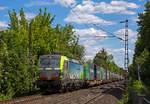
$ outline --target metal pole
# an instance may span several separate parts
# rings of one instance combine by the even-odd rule
[[[129,62],[128,49],[128,20],[125,20],[125,60],[124,64],[125,70],[127,70],[128,72]]]

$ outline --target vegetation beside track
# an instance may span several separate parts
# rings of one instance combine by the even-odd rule
[[[0,100],[8,99],[14,97],[20,96],[25,94],[29,94],[34,91],[38,90],[36,86],[36,81],[38,78],[38,64],[40,55],[56,53],[64,54],[75,59],[82,60],[84,57],[84,47],[80,45],[79,46],[78,40],[79,42],[79,38],[78,36],[74,34],[73,29],[74,27],[72,25],[68,24],[64,26],[56,25],[58,26],[54,27],[51,26],[54,20],[55,16],[51,17],[51,14],[46,12],[46,8],[43,14],[41,8],[39,14],[34,18],[29,21],[25,18],[25,15],[23,9],[20,10],[20,14],[18,15],[14,9],[11,13],[9,10],[9,13],[10,21],[9,28],[3,31],[0,31]]]
[[[142,81],[130,79],[127,84],[126,91],[122,98],[118,103],[119,104],[131,104],[132,102],[132,92],[135,91],[136,91],[141,94],[150,93],[148,89],[147,87],[146,89],[146,87],[143,83]]]
[[[137,91],[141,94],[149,95],[150,93],[150,87],[149,89],[150,83],[150,63],[149,65],[150,59],[150,30],[149,32],[150,24],[149,26],[150,22],[150,1],[148,0],[147,1],[147,3],[145,5],[145,10],[141,13],[139,13],[138,19],[137,23],[139,27],[138,30],[138,36],[137,40],[135,44],[135,52],[133,57],[133,61],[129,68],[129,75],[131,80],[129,80],[127,86],[126,90],[126,94],[124,96],[120,101],[119,104],[131,104],[132,99],[131,98],[131,94],[133,91]]]
[[[134,63],[130,65],[129,70],[130,76],[134,79],[138,79],[136,80],[140,79],[146,86],[150,86],[150,63],[149,65],[150,61],[150,24],[149,26],[150,22],[150,1],[148,0],[147,1],[147,3],[145,5],[145,10],[141,13],[139,13],[138,19],[137,23],[139,27],[137,31],[138,31],[138,36],[137,40],[135,44],[135,52],[133,58],[133,62],[131,63]]]

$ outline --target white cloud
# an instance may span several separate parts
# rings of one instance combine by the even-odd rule
[[[111,25],[116,23],[109,21],[107,21],[95,15],[96,14],[109,14],[116,13],[132,15],[136,14],[137,13],[131,10],[132,9],[136,9],[140,7],[134,3],[130,3],[125,1],[111,1],[110,3],[102,2],[96,2],[89,0],[83,0],[82,3],[82,4],[77,5],[71,9],[70,13],[64,20],[64,21],[69,22],[74,22],[80,24],[93,24],[97,23],[96,24],[100,23],[102,25]],[[63,2],[67,0],[65,0],[61,0],[61,4],[62,3],[65,3]],[[59,1],[60,3],[60,0],[58,0]],[[127,9],[129,8],[130,10]]]
[[[103,46],[99,45],[89,45],[90,44],[90,41],[87,41],[86,44],[88,44],[88,45],[84,45],[86,49],[86,57],[85,55],[86,60],[91,59],[92,60],[98,51],[102,49]]]
[[[0,6],[0,10],[4,10],[8,8],[9,7],[6,7]]]
[[[92,59],[96,54],[102,47],[102,45],[98,45],[97,42],[98,42],[96,37],[95,36],[95,35],[98,36],[96,35],[101,36],[107,36],[106,33],[100,30],[97,30],[93,28],[89,28],[85,29],[74,29],[76,35],[77,34],[78,34],[80,38],[79,37],[80,41],[80,45],[81,44],[85,47],[86,51],[86,53],[85,57],[88,61],[88,59]]]
[[[4,28],[9,26],[8,25],[5,21],[4,21],[0,21],[0,27]]]
[[[74,0],[55,0],[55,3],[58,3],[65,7],[74,7],[76,5],[76,1]]]
[[[111,5],[115,6],[119,6],[129,8],[139,8],[139,6],[134,3],[130,3],[125,1],[111,1]]]
[[[33,13],[25,13],[26,19],[29,20],[35,17],[37,15]]]
[[[77,33],[82,39],[82,37],[86,37],[89,38],[89,36],[95,37],[96,36],[107,36],[106,33],[100,30],[97,30],[93,28],[89,28],[87,29],[74,29],[76,35]]]
[[[121,67],[123,67],[124,63],[124,48],[117,48],[119,49],[111,48],[107,48],[107,47],[103,45],[98,45],[90,46],[86,45],[89,47],[84,46],[86,47],[86,57],[85,55],[86,60],[91,59],[93,59],[97,52],[99,52],[104,46],[108,54],[112,54],[114,57],[114,59],[115,63]],[[129,54],[131,55],[135,52],[133,50],[129,49]],[[90,42],[87,42],[88,45]]]
[[[136,12],[125,10],[121,12],[121,14],[125,14],[132,15],[136,14]]]
[[[128,8],[131,9],[136,9],[140,7],[138,5],[134,3],[130,3],[125,1],[111,1],[110,3],[102,2],[94,2],[90,0],[86,0],[88,1],[83,1],[82,4],[77,5],[74,9],[73,7],[73,10],[78,12],[85,13],[96,13],[107,14],[116,13],[127,14],[131,15],[135,14],[135,12],[127,10]]]
[[[137,32],[130,29],[128,29],[128,34],[130,39],[131,38],[137,35]],[[119,34],[117,35],[124,37],[125,29],[120,29],[116,31],[115,34]]]
[[[126,48],[121,48],[117,49],[106,49],[110,54],[114,54],[123,53],[124,55],[125,49]],[[129,53],[133,53],[134,51],[129,49],[129,51],[128,49]]]
[[[135,22],[139,21],[138,17],[132,16],[131,19],[134,23]]]
[[[86,29],[74,29],[76,35],[77,33],[80,37],[80,43],[85,46],[86,52],[85,58],[86,60],[91,59],[93,59],[97,52],[99,52],[104,46],[105,48],[108,53],[108,54],[112,54],[114,57],[115,62],[120,66],[123,66],[123,64],[122,64],[124,60],[124,52],[125,52],[124,48],[107,48],[111,46],[109,45],[105,45],[101,43],[99,44],[96,37],[93,36],[97,35],[102,36],[106,36],[108,35],[104,32],[100,30],[97,30],[93,28],[90,28]],[[131,34],[129,34],[132,40],[135,38],[132,38],[136,36],[136,32],[133,32],[135,31],[129,29],[129,33]],[[132,54],[134,53],[134,51],[130,49],[129,48],[129,53]],[[124,30],[120,30],[122,29],[118,30],[119,32],[124,33]],[[122,62],[118,62],[119,59]],[[96,43],[98,42],[98,44]],[[103,40],[104,42],[104,39]]]
[[[124,57],[125,49],[124,48],[120,48],[114,49],[110,48],[106,48],[106,52],[107,50],[108,54],[112,54],[114,57],[114,59],[115,63],[121,67],[124,67],[124,59],[125,55]],[[128,50],[129,52],[129,61],[130,59],[129,63],[131,64],[132,60],[131,62],[134,52],[135,51],[130,49]]]
[[[100,18],[94,15],[85,13],[83,14],[82,12],[81,14],[76,12],[71,12],[68,17],[64,19],[64,21],[69,22],[74,22],[80,24],[96,24],[107,25],[111,25],[116,23],[108,21],[107,21]]]
[[[37,6],[49,5],[53,4],[52,3],[45,1],[35,0],[37,1],[33,1],[28,4],[25,5],[26,7]]]
[[[25,14],[25,18],[28,20],[29,20],[35,17],[37,15],[33,13],[23,13]],[[21,18],[19,14],[17,15],[19,20],[21,19]]]
[[[128,34],[129,42],[134,43],[136,40],[137,36],[137,32],[130,29],[128,29]],[[124,39],[125,39],[125,29],[120,29],[115,32],[114,33],[118,36]]]

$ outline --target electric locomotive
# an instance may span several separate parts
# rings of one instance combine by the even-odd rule
[[[74,88],[72,87],[78,88],[82,85],[84,84],[83,79],[83,66],[79,61],[72,59],[67,58],[66,56],[60,55],[44,55],[40,57],[39,70],[39,75],[40,81],[39,79],[38,85],[40,88],[45,90],[49,89],[53,89],[60,90],[60,89],[64,90]]]

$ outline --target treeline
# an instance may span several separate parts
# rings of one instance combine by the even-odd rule
[[[78,44],[79,37],[78,36],[74,34],[73,29],[74,27],[72,25],[68,24],[64,26],[60,26],[59,24],[55,27],[51,26],[55,18],[55,16],[51,16],[51,14],[46,12],[46,8],[44,12],[44,14],[41,9],[38,15],[29,21],[26,18],[23,9],[20,10],[19,18],[15,10],[13,8],[13,12],[9,11],[10,21],[9,28],[6,30],[0,32],[0,100],[5,99],[12,98],[12,97],[21,95],[25,93],[28,93],[33,90],[37,88],[35,83],[38,78],[37,76],[38,74],[38,67],[39,59],[40,55],[57,53],[62,54],[75,59],[82,60],[84,56],[85,52],[84,47]]]
[[[93,63],[106,69],[117,74],[121,74],[123,69],[121,68],[114,62],[113,55],[109,55],[105,49],[103,47],[103,49],[99,51],[96,55],[93,60]]]
[[[143,13],[139,13],[139,17],[138,17],[139,19],[137,23],[139,27],[138,30],[138,38],[135,45],[135,53],[133,59],[133,63],[130,67],[130,76],[135,79],[139,79],[140,78],[141,78],[142,82],[148,86],[150,86],[150,2],[147,0],[147,3],[145,5],[145,9]],[[139,73],[139,78],[138,77],[138,71]]]
[[[131,104],[133,99],[133,91],[136,91],[142,95],[146,95],[148,99],[149,97],[150,99],[150,4],[149,0],[147,0],[147,3],[145,5],[145,10],[141,13],[138,14],[138,22],[137,20],[138,28],[138,36],[137,40],[135,44],[135,48],[134,52],[133,61],[131,65],[129,67],[129,78],[126,89],[126,93],[125,94],[122,98],[118,104]]]

